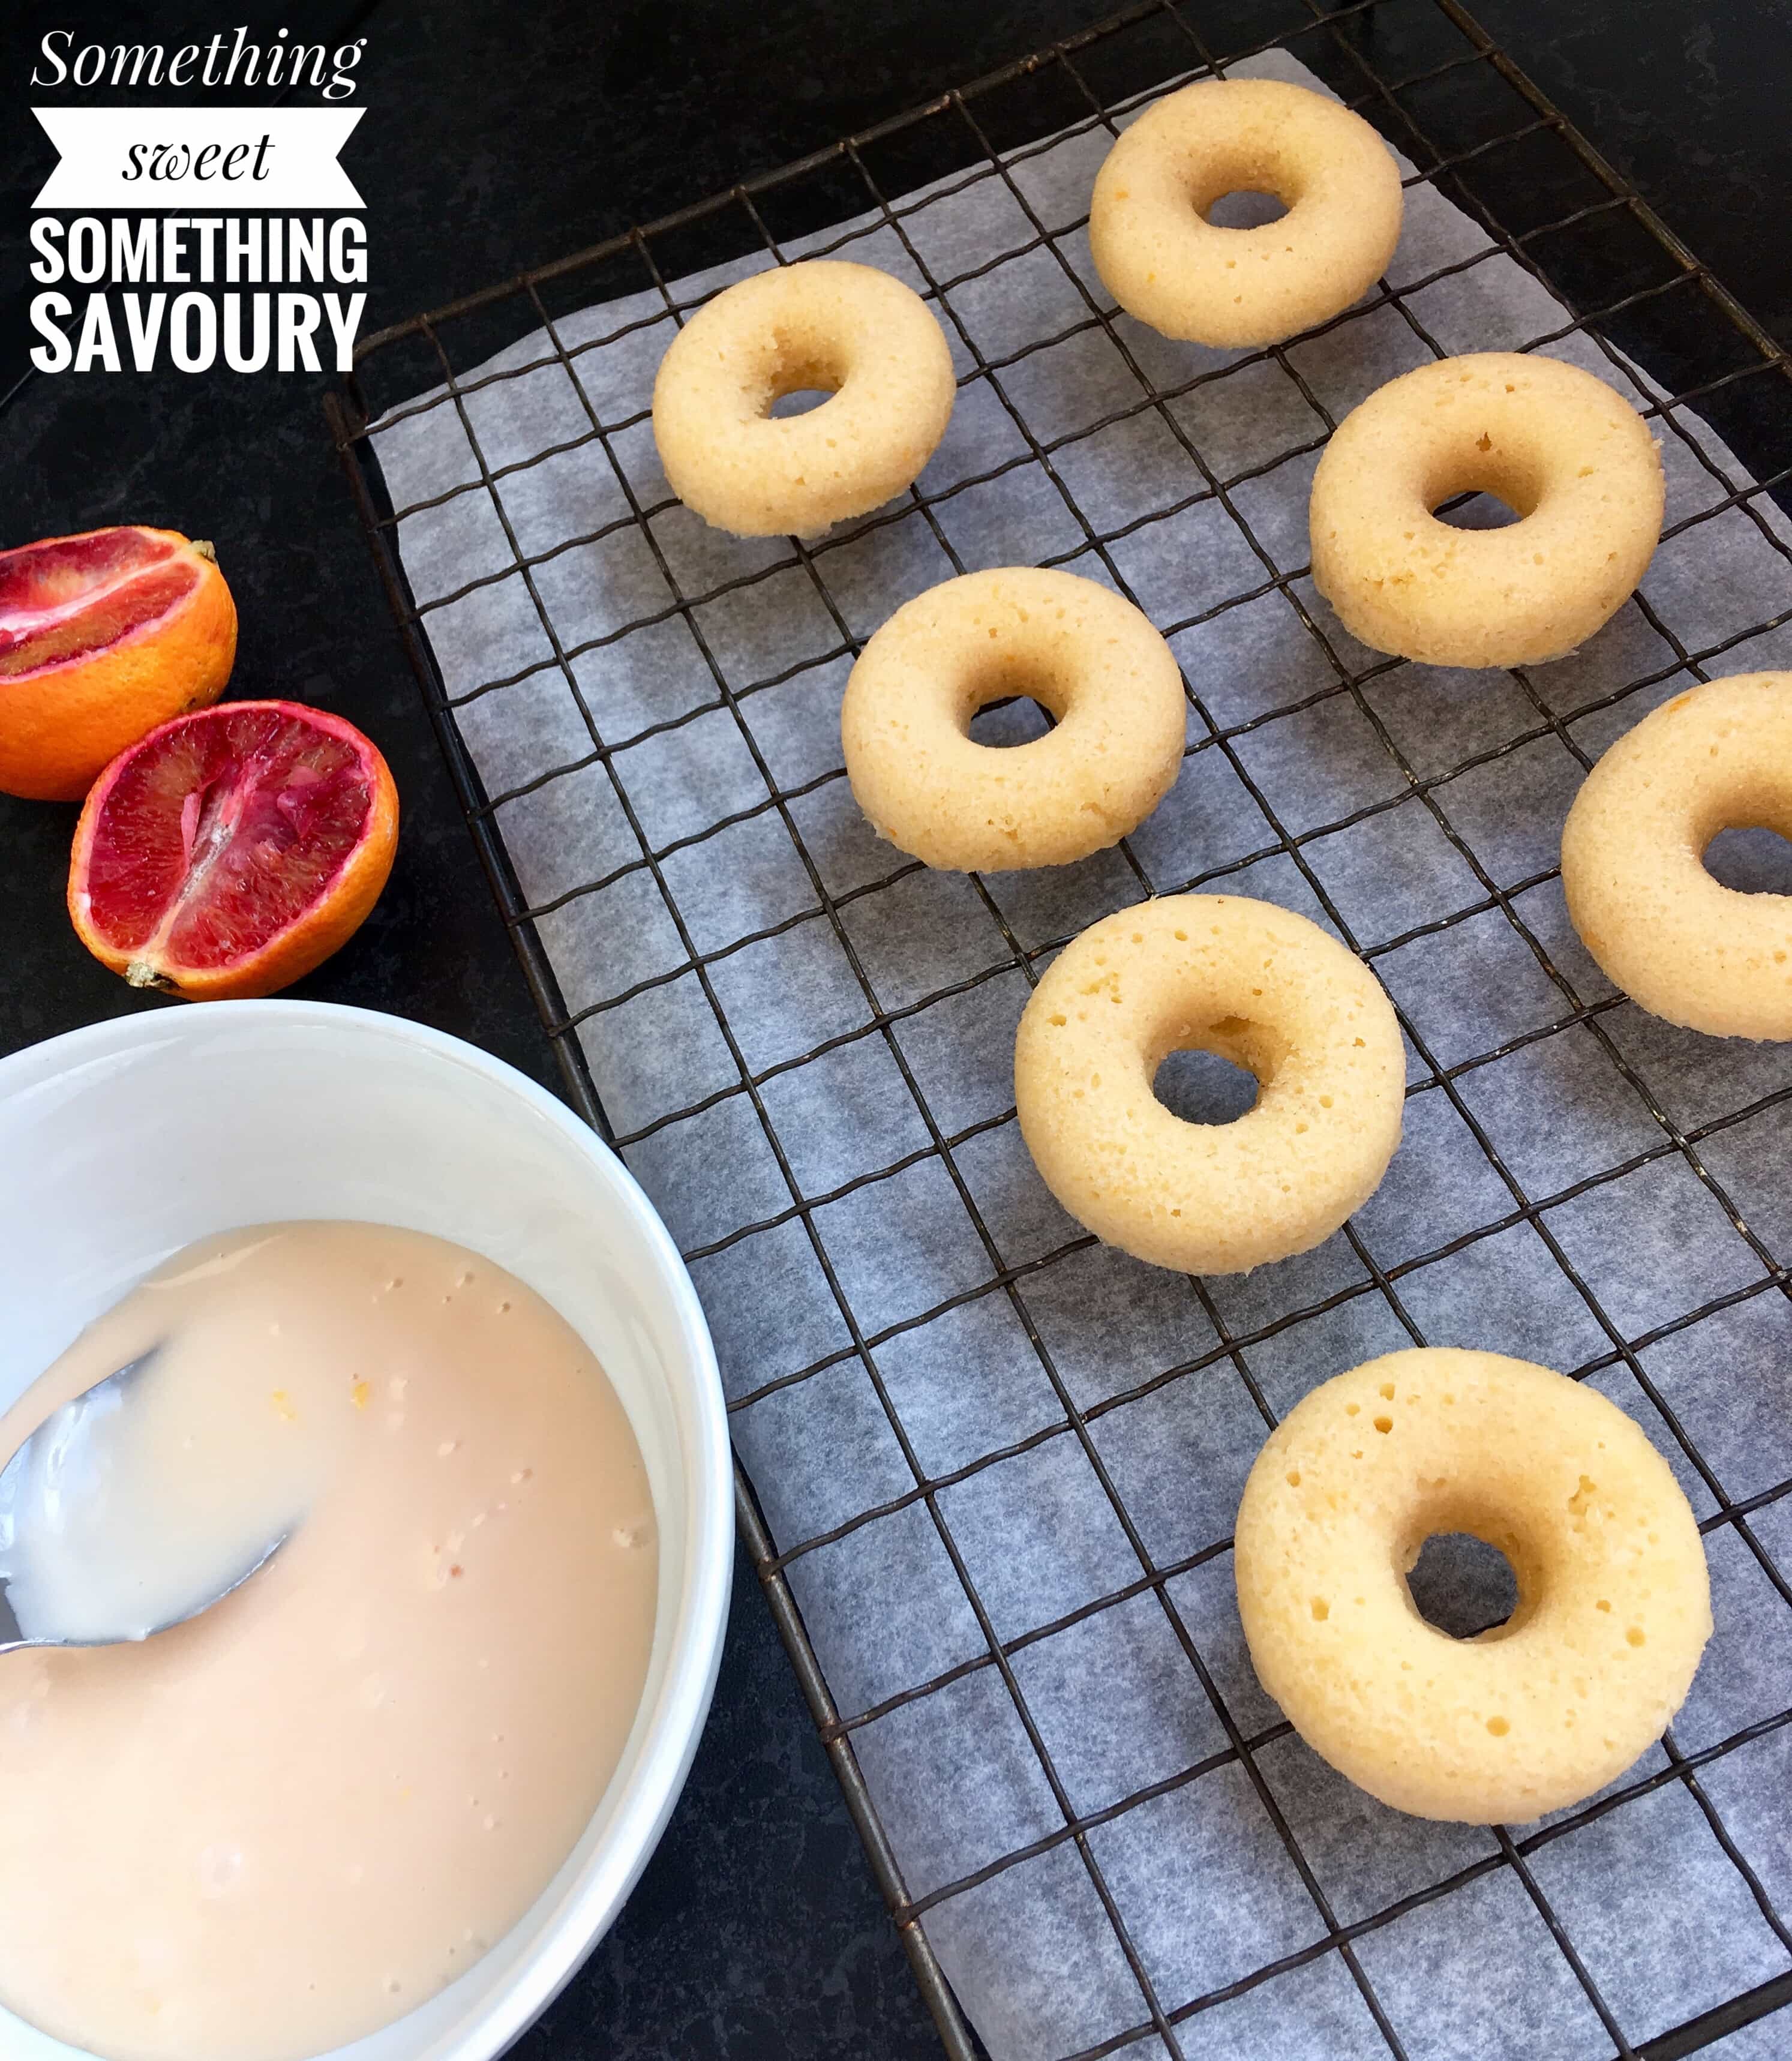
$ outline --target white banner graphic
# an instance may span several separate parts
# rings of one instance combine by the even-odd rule
[[[362,198],[336,160],[364,109],[139,108],[32,110],[62,156],[34,203],[37,210],[251,209],[257,210],[360,208]]]

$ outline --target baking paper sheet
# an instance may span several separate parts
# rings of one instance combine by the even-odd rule
[[[1691,680],[1682,661],[1792,606],[1785,524],[1694,414],[1662,428],[1670,525],[1711,511],[1663,546],[1634,602],[1575,656],[1518,678],[1381,663],[1343,633],[1305,578],[1291,585],[1361,688],[1339,676],[1178,438],[1230,478],[1232,503],[1282,573],[1306,563],[1306,494],[1325,422],[1431,350],[1394,307],[1384,306],[1153,407],[1077,283],[1107,302],[1076,229],[1108,136],[1098,127],[1013,158],[1002,176],[898,203],[908,243],[946,293],[954,355],[1012,361],[967,385],[922,487],[931,495],[1014,458],[994,480],[815,546],[726,538],[679,508],[628,523],[668,494],[646,422],[591,438],[643,410],[674,324],[657,294],[589,309],[558,325],[572,362],[491,383],[377,433],[394,504],[448,496],[400,525],[405,567],[424,624],[546,946],[623,1153],[692,1259],[733,1401],[734,1435],[782,1549],[837,1531],[788,1570],[840,1712],[855,1716],[962,1667],[956,1679],[858,1728],[853,1740],[913,1895],[934,1947],[995,2061],[1065,2056],[1238,1985],[1175,2035],[1189,2055],[1342,2061],[1387,2053],[1378,2011],[1412,2061],[1606,2055],[1615,2044],[1544,1918],[1556,1919],[1626,2039],[1637,2044],[1786,1971],[1792,1891],[1792,1727],[1765,1735],[1655,1788],[1504,1864],[1494,1833],[1402,1818],[1352,1789],[1281,1727],[1243,1652],[1225,1541],[1265,1423],[1326,1377],[1410,1335],[1502,1350],[1574,1370],[1632,1339],[1679,1437],[1622,1361],[1591,1375],[1670,1457],[1702,1519],[1726,1499],[1746,1503],[1792,1477],[1792,1307],[1767,1271],[1792,1255],[1792,1103],[1722,1123],[1792,1083],[1786,1049],[1701,1039],[1614,1001],[1567,925],[1554,867],[1561,821],[1584,770],[1551,720],[1591,755]],[[1290,839],[1417,1032],[1405,1143],[1349,1240],[1205,1289],[1091,1244],[1034,1175],[1012,1117],[1012,1035],[1029,986],[1017,962],[1143,894],[1198,881],[1325,916]],[[1111,582],[1077,507],[1175,650],[1200,703],[1178,786],[1122,854],[977,883],[912,867],[867,830],[841,777],[837,709],[851,652],[902,602],[957,570],[1054,558]],[[1694,1755],[1784,1710],[1792,1681],[1792,1498],[1709,1533],[1718,1634],[1672,1738]],[[1413,314],[1446,352],[1521,346],[1565,326],[1568,312],[1428,185],[1413,186],[1392,284],[1462,266],[1411,296]],[[896,230],[874,214],[798,245],[880,266],[926,288]],[[1245,357],[1168,343],[1122,317],[1118,332],[1161,387]],[[1738,835],[1713,857],[1735,885],[1775,882],[1773,841]],[[1707,673],[1792,665],[1786,629],[1726,648]],[[1022,1703],[1077,1813],[1103,1815],[1079,1850],[1027,1736]],[[1413,787],[1473,759],[1430,798],[1510,905],[1506,914]],[[1011,1695],[941,1536],[943,1523],[1006,1651]],[[1137,1532],[1130,1539],[1053,1387],[1055,1371]],[[1224,1086],[1191,1062],[1177,1090],[1191,1111],[1225,1115]],[[1434,1587],[1466,1618],[1489,1608],[1461,1557]],[[1546,347],[1622,386],[1626,370],[1578,334]],[[1482,1128],[1542,1219],[1527,1220],[1472,1134]],[[680,302],[773,262],[769,255],[672,286]],[[1715,2049],[1732,2061],[1780,2052],[1770,2024]],[[1152,1997],[1127,1964],[1090,1863],[1135,1945]],[[470,429],[530,572],[525,578],[478,470]],[[481,368],[500,371],[546,354],[538,333]],[[1686,1132],[1752,1241],[1677,1147]],[[1279,53],[1238,69],[1319,82]],[[1327,1936],[1400,1905],[1342,1954]]]

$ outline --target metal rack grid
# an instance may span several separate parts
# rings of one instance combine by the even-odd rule
[[[1324,1954],[1340,1957],[1389,2051],[1406,2053],[1358,1943],[1436,1898],[1506,1871],[1522,1885],[1621,2060],[1671,2061],[1792,2002],[1792,1972],[1728,1999],[1696,2019],[1634,2046],[1542,1883],[1532,1856],[1638,1796],[1678,1784],[1695,1803],[1778,1942],[1792,1950],[1792,1928],[1742,1856],[1701,1774],[1738,1750],[1792,1722],[1778,1710],[1385,1907],[1342,1922],[1258,1763],[1285,1723],[1246,1731],[1230,1710],[1169,1585],[1226,1549],[1228,1540],[1172,1563],[1155,1558],[1091,1431],[1102,1417],[1210,1363],[1236,1371],[1266,1426],[1275,1418],[1246,1351],[1358,1296],[1378,1297],[1414,1343],[1404,1278],[1448,1255],[1527,1224],[1602,1333],[1603,1347],[1572,1371],[1625,1368],[1660,1415],[1714,1504],[1706,1532],[1733,1533],[1791,1607],[1792,1587],[1750,1520],[1792,1493],[1791,1479],[1736,1500],[1638,1355],[1663,1339],[1755,1297],[1792,1295],[1786,1263],[1742,1216],[1701,1149],[1792,1096],[1777,1086],[1689,1125],[1667,1107],[1610,1030],[1620,996],[1586,999],[1522,902],[1555,868],[1502,880],[1450,819],[1444,790],[1467,772],[1553,738],[1584,767],[1592,762],[1568,718],[1522,669],[1511,675],[1531,711],[1517,732],[1441,769],[1405,748],[1367,689],[1399,662],[1341,654],[1301,587],[1254,533],[1240,490],[1276,466],[1318,448],[1335,424],[1286,346],[1159,385],[1063,254],[1079,223],[1046,226],[1015,172],[1034,138],[1113,130],[1167,76],[1216,70],[1274,46],[1294,50],[1486,230],[1496,250],[1540,276],[1578,314],[1542,344],[1593,338],[1614,365],[1644,362],[1667,397],[1646,412],[1710,474],[1715,498],[1666,534],[1740,510],[1771,552],[1792,559],[1764,498],[1792,482],[1792,370],[1783,354],[1454,0],[1148,0],[1018,65],[700,205],[364,340],[343,394],[328,406],[377,560],[505,920],[577,1107],[621,1150],[732,1098],[751,1108],[788,1191],[772,1214],[699,1246],[694,1259],[772,1225],[799,1223],[834,1295],[850,1343],[752,1391],[734,1410],[855,1361],[875,1392],[913,1479],[898,1495],[779,1551],[738,1463],[742,1532],[948,2052],[978,2051],[920,1923],[937,1906],[1062,1846],[1087,1870],[1143,2004],[1137,2023],[1083,2050],[1087,2061],[1154,2035],[1176,2058],[1199,2051],[1202,2012]],[[1175,886],[1223,888],[1229,875],[1279,854],[1370,963],[1478,917],[1497,915],[1559,994],[1548,1022],[1466,1057],[1443,1057],[1402,1010],[1418,1067],[1410,1094],[1442,1095],[1469,1131],[1508,1199],[1497,1216],[1430,1251],[1382,1265],[1354,1227],[1347,1235],[1365,1278],[1262,1324],[1231,1327],[1206,1283],[1192,1284],[1218,1343],[1210,1351],[1082,1407],[1041,1335],[1022,1291],[1031,1278],[1094,1242],[1086,1237],[1011,1264],[980,1210],[959,1155],[1012,1112],[949,1130],[931,1107],[895,1030],[946,997],[1018,970],[1029,981],[1064,938],[1024,942],[986,884],[973,884],[1002,948],[974,974],[882,1003],[842,911],[922,870],[910,862],[842,890],[806,847],[797,807],[840,774],[780,788],[740,705],[794,673],[849,657],[859,647],[828,580],[830,540],[794,546],[777,566],[686,594],[650,525],[673,504],[643,502],[615,462],[642,410],[395,510],[386,500],[369,427],[427,383],[442,390],[398,415],[453,407],[478,454],[468,396],[545,365],[570,366],[592,344],[563,342],[557,326],[568,310],[647,285],[683,319],[669,280],[756,246],[786,262],[785,245],[869,204],[924,279],[982,384],[1011,418],[1024,448],[936,494],[857,526],[854,538],[918,511],[955,570],[944,503],[1026,465],[1050,478],[1078,534],[1046,564],[1094,554],[1122,593],[1117,548],[1144,516],[1104,530],[1078,506],[1058,462],[1061,448],[1140,417],[1154,417],[1177,440],[1190,468],[1183,498],[1148,518],[1217,504],[1246,541],[1262,575],[1166,633],[1195,628],[1227,611],[1279,594],[1293,607],[1331,676],[1290,702],[1228,725],[1190,698],[1201,728],[1190,750],[1222,754],[1271,833],[1271,842]],[[618,868],[531,906],[519,882],[456,712],[482,693],[516,684],[514,674],[450,700],[426,636],[430,617],[487,582],[520,573],[576,699],[574,662],[661,619],[688,626],[706,661],[714,693],[698,706],[605,740],[575,762],[607,772],[638,849]],[[1282,1839],[1323,1927],[1314,1942],[1193,1998],[1159,1995],[1089,1835],[1150,1798],[1235,1764]],[[1062,1823],[982,1867],[912,1897],[868,1791],[853,1741],[865,1727],[984,1668],[994,1671],[1022,1723]],[[1079,1813],[1028,1707],[1014,1661],[1026,1648],[1125,1600],[1154,1596],[1225,1730],[1226,1743],[1200,1762],[1098,1811]],[[904,1507],[924,1510],[974,1612],[982,1651],[866,1709],[836,1709],[791,1591],[788,1571],[806,1556]],[[1067,1437],[1099,1483],[1138,1571],[1123,1587],[1014,1638],[1002,1635],[954,1536],[941,1495],[1005,1460]],[[1719,1207],[1757,1263],[1756,1277],[1668,1323],[1627,1335],[1544,1214],[1653,1165],[1685,1168]],[[875,1354],[901,1333],[985,1295],[1013,1307],[1055,1395],[1059,1420],[949,1473],[930,1474],[905,1430]],[[1656,1135],[1646,1147],[1558,1191],[1533,1195],[1502,1155],[1459,1084],[1478,1070],[1578,1024],[1592,1037],[1646,1109]],[[816,1212],[923,1160],[944,1167],[983,1249],[986,1277],[947,1301],[882,1329],[862,1327],[830,1255]],[[1084,304],[1072,323],[1005,358],[981,350],[954,305],[995,263],[934,278],[900,194],[1002,182]],[[824,1193],[806,1195],[764,1095],[778,1076],[856,1040],[881,1040],[914,1101],[927,1142]],[[738,1078],[649,1123],[618,1133],[605,1118],[579,1039],[593,1019],[694,969]],[[714,968],[819,910],[862,990],[865,1020],[798,1056],[754,1071],[717,992]],[[1417,798],[1478,888],[1475,899],[1364,950],[1308,854],[1318,840]],[[1249,734],[1262,723],[1333,700],[1353,705],[1400,770],[1393,794],[1311,827],[1289,827],[1252,774]],[[718,950],[702,950],[680,912],[666,863],[756,813],[781,819],[807,870],[814,906]],[[615,773],[616,754],[713,711],[726,711],[763,777],[766,799],[657,848]],[[569,1010],[537,927],[574,897],[649,874],[665,895],[683,948],[674,973]],[[706,643],[698,610],[795,562],[836,634],[798,666],[737,686]],[[546,558],[626,530],[646,538],[674,601],[656,614],[564,644],[537,589]],[[1223,476],[1173,405],[1204,386],[1272,360],[1300,392],[1318,426],[1311,437]],[[494,486],[510,472],[590,444],[614,464],[629,506],[614,520],[532,557]],[[1006,395],[1003,376],[1030,355],[1098,330],[1125,360],[1138,394],[1073,433],[1041,438]],[[465,494],[485,494],[499,512],[510,562],[420,604],[394,546],[398,522]],[[1792,621],[1792,609],[1690,647],[1645,598],[1635,604],[1670,656],[1571,714],[1575,722]],[[1442,275],[1481,262],[1470,256],[1366,304],[1390,310],[1431,354],[1444,355],[1414,299]],[[1730,478],[1681,418],[1695,402],[1760,482]],[[520,327],[546,336],[542,356],[462,378]],[[1138,892],[1163,891],[1127,843],[1119,848]]]

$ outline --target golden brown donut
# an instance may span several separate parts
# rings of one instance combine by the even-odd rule
[[[1538,663],[1566,654],[1602,626],[1636,587],[1659,540],[1666,488],[1650,432],[1631,405],[1604,382],[1573,366],[1532,354],[1486,353],[1449,358],[1416,369],[1378,389],[1347,416],[1329,440],[1312,482],[1310,520],[1314,581],[1352,636],[1375,650],[1441,666],[1472,668]],[[1502,529],[1466,531],[1438,520],[1432,510],[1470,489],[1497,495],[1522,518]]]
[[[1714,1035],[1792,1040],[1792,895],[1738,892],[1719,883],[1702,862],[1706,848],[1723,828],[1764,827],[1792,838],[1792,672],[1734,675],[1694,687],[1661,706],[1606,750],[1580,790],[1566,820],[1562,845],[1562,878],[1570,914],[1583,942],[1610,978],[1644,1008],[1672,1023]]]
[[[1062,1207],[1103,1240],[1154,1264],[1195,1274],[1240,1271],[1311,1248],[1330,1235],[1377,1188],[1400,1139],[1405,1093],[1405,1055],[1394,1011],[1371,972],[1340,943],[1310,920],[1270,903],[1237,896],[1190,894],[1155,898],[1102,919],[1078,936],[1048,968],[1026,1007],[1016,1039],[1014,1083],[1021,1131],[1040,1175]],[[1255,1075],[1260,1088],[1254,1107],[1230,1124],[1190,1123],[1172,1114],[1152,1091],[1156,1071],[1172,1051],[1210,1050]]]
[[[1685,1699],[1712,1627],[1708,1573],[1696,1519],[1671,1471],[1638,1425],[1594,1389],[1530,1363],[1483,1351],[1434,1348],[1391,1353],[1322,1383],[1291,1411],[1264,1446],[1246,1482],[1234,1535],[1240,1615],[1258,1678],[1310,1747],[1382,1803],[1420,1816],[1480,1823],[1526,1821],[1582,1801],[1620,1775],[1660,1735]],[[1507,1623],[1473,1639],[1456,1640],[1420,1617],[1405,1580],[1427,1537],[1465,1531],[1499,1549],[1517,1575],[1518,1604]]]
[[[854,797],[880,835],[937,869],[998,870],[1064,864],[1114,845],[1149,814],[1176,779],[1185,742],[1187,705],[1178,666],[1165,641],[1138,608],[1098,582],[1059,570],[1012,567],[967,574],[931,588],[902,606],[874,634],[852,670],[842,703],[841,733]],[[968,734],[971,716],[986,702],[1014,695],[1030,697],[1058,718],[1050,732],[1017,747],[985,746]]]
[[[1122,309],[1166,337],[1223,347],[1276,343],[1347,308],[1372,286],[1390,260],[1400,234],[1404,202],[1398,165],[1370,124],[1326,94],[1270,79],[1198,81],[1160,100],[1118,138],[1096,178],[1090,220],[1090,250],[1101,278]],[[1257,229],[1223,228],[1206,218],[1218,199],[1238,190],[1271,193],[1286,206],[1286,214]]]
[[[910,486],[928,461],[945,430],[956,393],[950,354],[938,321],[908,286],[874,267],[818,259],[771,270],[737,283],[703,306],[674,339],[655,377],[652,423],[661,461],[674,493],[706,522],[738,536],[818,534],[838,522],[870,511]],[[814,389],[830,390],[830,399],[796,417],[772,418],[770,409],[784,394]]]

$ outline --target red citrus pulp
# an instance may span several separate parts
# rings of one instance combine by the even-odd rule
[[[209,543],[192,542],[174,531],[122,526],[39,542],[0,554],[0,790],[37,799],[79,799],[107,762],[158,722],[217,700],[230,676],[238,633],[235,606]]]
[[[194,999],[267,995],[304,975],[345,942],[369,914],[390,874],[397,837],[398,798],[384,757],[366,736],[341,718],[294,702],[267,701],[226,703],[168,722],[118,755],[95,782],[77,826],[69,886],[70,916],[87,949],[134,985],[165,988]]]

